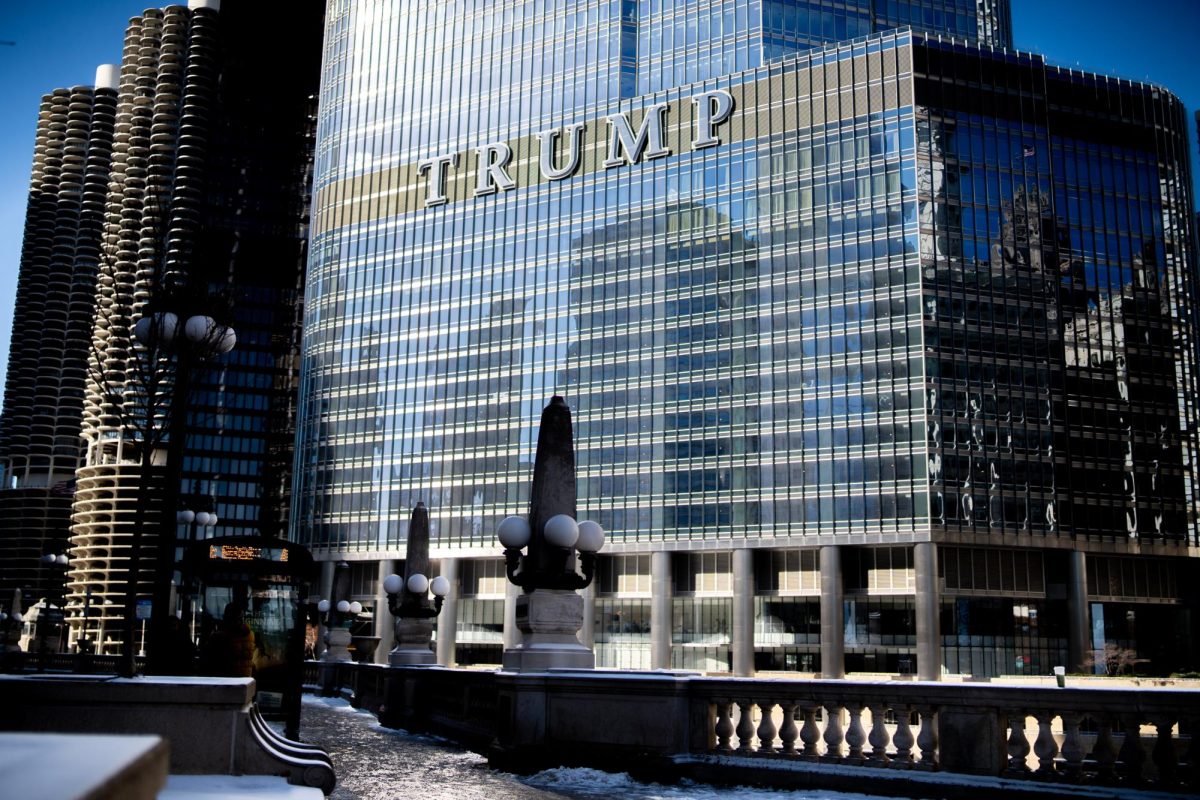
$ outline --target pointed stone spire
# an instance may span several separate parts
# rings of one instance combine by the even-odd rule
[[[531,535],[529,549],[531,559],[541,568],[550,568],[544,559],[544,527],[547,520],[562,513],[576,519],[576,480],[571,413],[563,397],[555,395],[542,413],[535,459],[528,521]],[[553,565],[561,571],[561,556],[555,556]]]
[[[429,607],[428,592],[413,596],[407,586],[408,579],[415,574],[430,576],[429,544],[430,531],[428,511],[423,502],[418,502],[412,511],[407,539],[404,576],[405,584],[402,594],[404,602],[416,601],[424,607]]]

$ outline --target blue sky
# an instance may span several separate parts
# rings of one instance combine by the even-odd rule
[[[0,0],[0,40],[16,44],[0,44],[0,386],[7,362],[16,279],[37,111],[41,95],[57,87],[92,83],[96,64],[119,61],[126,21],[151,5],[142,0],[55,0],[33,3],[26,0]],[[1200,34],[1200,3],[1195,0],[1150,0],[1136,5],[1124,0],[1012,0],[1016,47],[1043,54],[1053,63],[1158,83],[1175,92],[1192,112],[1200,108],[1200,60],[1196,56]],[[1194,177],[1197,172],[1194,126],[1191,135]]]

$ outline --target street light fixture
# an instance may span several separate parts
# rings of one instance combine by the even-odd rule
[[[123,628],[124,647],[119,673],[130,678],[136,671],[134,642],[145,508],[150,502],[154,451],[166,435],[165,501],[155,549],[150,635],[151,673],[171,662],[166,651],[171,645],[166,621],[174,610],[171,606],[172,574],[175,568],[176,530],[184,510],[176,510],[182,474],[183,447],[186,436],[186,406],[193,363],[229,353],[238,339],[232,327],[217,320],[204,306],[214,307],[205,290],[187,284],[186,276],[176,271],[165,274],[160,295],[144,308],[141,318],[133,325],[132,334],[139,346],[134,349],[141,385],[133,388],[143,393],[144,414],[139,502],[136,509],[126,580]],[[203,511],[187,522],[207,526],[211,512]]]
[[[576,481],[571,413],[563,397],[554,396],[543,411],[538,437],[528,519],[513,515],[499,522],[496,535],[504,551],[508,580],[523,589],[516,602],[517,625],[524,635],[523,643],[504,652],[503,669],[526,672],[558,667],[587,668],[594,667],[594,653],[579,642],[576,636],[583,623],[583,599],[576,591],[587,587],[593,580],[599,551],[603,548],[605,537],[602,527],[594,521],[576,521]]]
[[[38,559],[42,567],[62,569],[63,573],[59,576],[47,579],[37,620],[39,663],[39,670],[44,669],[46,659],[51,653],[51,638],[55,640],[54,653],[61,649],[66,621],[63,609],[65,594],[65,572],[71,561],[66,554],[46,553]],[[50,636],[53,631],[58,632],[54,637]]]
[[[198,528],[205,528],[210,529],[216,526],[219,522],[219,518],[214,512],[203,510],[199,511],[195,511],[188,508],[184,508],[176,513],[176,523],[190,526],[194,524]],[[189,530],[189,538],[195,539],[195,530]]]
[[[421,573],[415,573],[406,580],[397,574],[390,574],[384,580],[384,590],[389,598],[389,611],[394,607],[393,615],[402,618],[434,618],[440,613],[446,596],[450,590],[450,582],[443,576],[437,576],[431,580]],[[398,597],[407,588],[408,605]],[[427,597],[421,597],[428,593],[433,595],[433,606],[429,608]]]
[[[324,637],[326,649],[321,659],[325,661],[351,661],[348,646],[352,640],[349,629],[353,615],[360,613],[362,608],[361,604],[343,599],[333,603],[328,599],[321,599],[316,606],[321,616],[321,623],[326,629]]]
[[[418,502],[411,514],[406,544],[405,575],[390,574],[384,579],[383,588],[388,597],[388,609],[394,618],[395,647],[389,654],[388,661],[392,666],[409,665],[432,665],[437,661],[431,647],[433,621],[441,611],[445,597],[451,590],[450,582],[442,575],[431,579],[427,576],[430,571],[429,546],[429,514],[423,502]]]

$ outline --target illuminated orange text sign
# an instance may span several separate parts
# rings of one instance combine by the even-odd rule
[[[209,556],[210,560],[245,561],[265,560],[280,562],[288,562],[288,548],[265,548],[247,545],[209,545]]]

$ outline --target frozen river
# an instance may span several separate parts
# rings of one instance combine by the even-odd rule
[[[323,745],[332,757],[339,784],[331,797],[337,800],[397,800],[420,797],[436,800],[594,800],[614,798],[648,800],[686,798],[694,800],[875,800],[874,796],[805,790],[789,791],[714,786],[691,783],[675,785],[644,784],[633,780],[628,776],[587,769],[557,768],[526,777],[490,770],[483,757],[430,737],[409,734],[381,727],[370,712],[356,710],[340,699],[317,698],[305,695],[301,731],[303,740]]]

